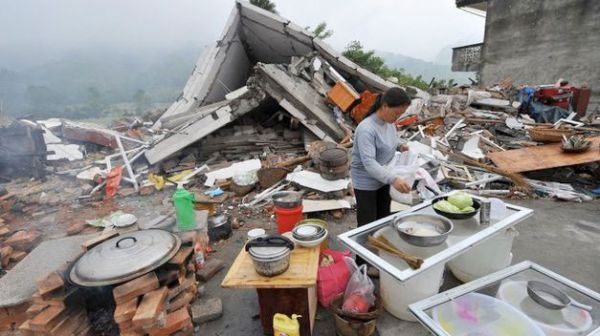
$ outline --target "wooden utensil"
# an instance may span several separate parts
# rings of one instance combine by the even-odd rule
[[[391,254],[399,257],[405,261],[413,269],[419,269],[423,262],[423,258],[416,257],[395,248],[386,238],[382,237],[377,238],[372,236],[368,236],[368,242],[370,246],[381,250]]]

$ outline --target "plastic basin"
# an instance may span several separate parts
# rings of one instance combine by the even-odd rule
[[[380,289],[383,305],[386,311],[398,318],[407,321],[416,321],[416,319],[408,309],[408,305],[426,298],[438,293],[443,281],[444,263],[439,264],[404,282],[400,282],[384,271],[380,273]],[[411,245],[401,240],[395,232],[395,228],[388,226],[377,231],[374,235],[375,237],[384,236],[397,248],[413,255],[425,258],[435,254],[447,247],[446,243],[432,247],[420,247]],[[400,270],[404,270],[410,267],[402,259],[384,252],[378,251],[380,257]]]
[[[447,302],[432,309],[432,318],[448,333],[454,336],[479,335],[499,335],[522,336],[546,336],[540,327],[524,314],[507,303],[490,296],[477,293],[469,293],[451,301]]]

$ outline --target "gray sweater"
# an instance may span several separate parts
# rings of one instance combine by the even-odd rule
[[[351,167],[351,176],[353,185],[355,189],[372,191],[393,183],[395,176],[391,171],[383,166],[390,162],[394,156],[399,143],[395,125],[387,123],[381,119],[374,113],[362,121],[355,130]]]

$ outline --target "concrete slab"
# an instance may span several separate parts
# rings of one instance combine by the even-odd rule
[[[7,307],[17,305],[30,300],[37,289],[36,280],[57,269],[68,261],[73,261],[82,254],[81,244],[93,235],[80,235],[53,240],[43,242],[39,245],[11,270],[5,276],[0,279],[0,307]]]

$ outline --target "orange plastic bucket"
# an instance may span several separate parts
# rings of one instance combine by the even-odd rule
[[[279,234],[292,231],[296,224],[302,220],[303,220],[303,206],[301,205],[294,208],[283,208],[275,207],[274,210]]]

